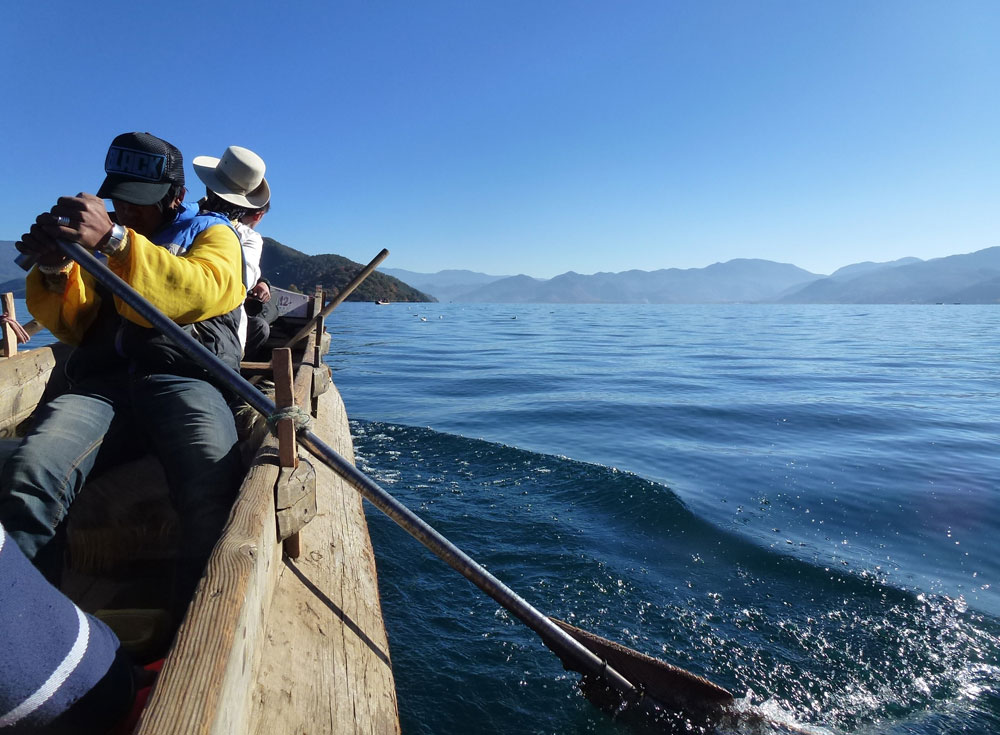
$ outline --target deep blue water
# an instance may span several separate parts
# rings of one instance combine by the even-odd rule
[[[712,679],[781,721],[837,733],[1000,732],[1000,568],[989,539],[1000,530],[997,442],[999,308],[970,306],[344,305],[327,322],[333,338],[329,361],[351,417],[360,466],[538,608]],[[625,732],[576,693],[575,680],[527,630],[372,508],[369,514],[405,734]]]

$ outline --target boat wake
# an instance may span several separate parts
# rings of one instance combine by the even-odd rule
[[[790,556],[698,518],[669,488],[619,470],[414,427],[356,421],[352,424],[359,466],[539,608],[597,634],[703,676],[735,693],[747,715],[715,730],[721,732],[808,733],[932,733],[964,728],[979,732],[1000,731],[1000,621],[970,608],[962,599],[913,592],[892,586],[877,569],[858,569]],[[560,731],[605,732],[606,723],[577,702],[572,684],[531,635],[491,602],[480,598],[447,568],[413,549],[388,523],[369,514],[402,708],[426,724],[418,725],[403,711],[404,727],[420,732],[459,733],[470,716],[485,718],[491,731],[553,732]],[[463,688],[461,701],[442,708],[455,686],[445,671],[457,671],[479,686]],[[523,686],[497,685],[509,675]]]

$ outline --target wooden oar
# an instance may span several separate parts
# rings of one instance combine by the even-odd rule
[[[283,346],[289,348],[293,347],[312,332],[318,323],[323,320],[360,285],[389,254],[388,249],[382,249],[369,264],[362,269],[340,292],[337,296],[306,324]]]
[[[707,710],[723,715],[720,707],[733,701],[727,691],[699,677],[661,662],[662,667],[650,666],[651,657],[581,630],[553,622],[448,540],[309,430],[301,429],[298,434],[299,442],[405,530],[539,635],[543,643],[559,657],[565,667],[583,674],[585,679],[584,693],[603,704],[611,704],[615,712],[644,711],[656,716],[664,711],[673,712],[684,706],[699,715]],[[274,403],[159,311],[103,264],[78,244],[60,241],[62,251],[173,342],[183,352],[265,417],[271,417],[277,412]],[[682,687],[689,694],[662,702],[650,693],[656,691],[661,697]],[[634,673],[631,681],[619,671],[629,667]],[[610,690],[616,695],[610,703],[607,694]]]

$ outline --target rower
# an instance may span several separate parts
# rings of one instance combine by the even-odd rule
[[[66,514],[90,473],[143,450],[152,450],[163,464],[179,521],[182,551],[174,598],[178,612],[186,606],[227,517],[242,473],[235,423],[226,398],[211,378],[126,304],[115,298],[59,250],[57,240],[72,241],[107,260],[107,265],[235,371],[239,367],[241,348],[237,334],[238,312],[245,296],[240,240],[228,221],[185,204],[183,159],[177,147],[149,133],[133,132],[116,136],[105,157],[105,180],[97,193],[60,198],[52,210],[42,213],[16,246],[38,261],[26,278],[26,305],[38,321],[61,340],[77,346],[65,367],[71,387],[39,410],[33,426],[0,473],[0,519],[23,552],[53,580],[61,572]],[[112,200],[114,220],[101,198]]]

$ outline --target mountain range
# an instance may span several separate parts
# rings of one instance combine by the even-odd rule
[[[387,272],[445,301],[485,303],[940,303],[1000,303],[1000,247],[924,261],[910,257],[888,262],[865,262],[848,265],[825,277],[788,264],[758,259],[736,259],[702,268],[587,274],[568,272],[547,280],[522,276],[494,276],[468,271],[443,271],[435,275],[387,268]]]
[[[790,264],[758,259],[736,259],[700,268],[647,271],[636,270],[588,275],[568,272],[548,280],[521,275],[491,275],[465,270],[446,270],[431,274],[387,267],[372,274],[352,296],[350,300],[427,301],[435,300],[470,303],[863,303],[959,303],[1000,304],[1000,246],[969,253],[926,260],[911,257],[888,262],[863,262],[846,266],[827,276],[815,274]],[[266,237],[261,268],[276,287],[309,290],[318,284],[335,294],[362,266],[338,255],[308,255]],[[23,295],[23,274],[13,263],[13,243],[0,241],[0,252],[10,256],[0,258],[0,290]]]
[[[380,268],[381,272],[394,277],[424,292],[431,293],[440,301],[461,301],[464,295],[486,286],[488,284],[512,277],[491,275],[465,270],[443,270],[432,274],[420,273],[402,269],[390,268]],[[541,282],[545,279],[528,279]]]

